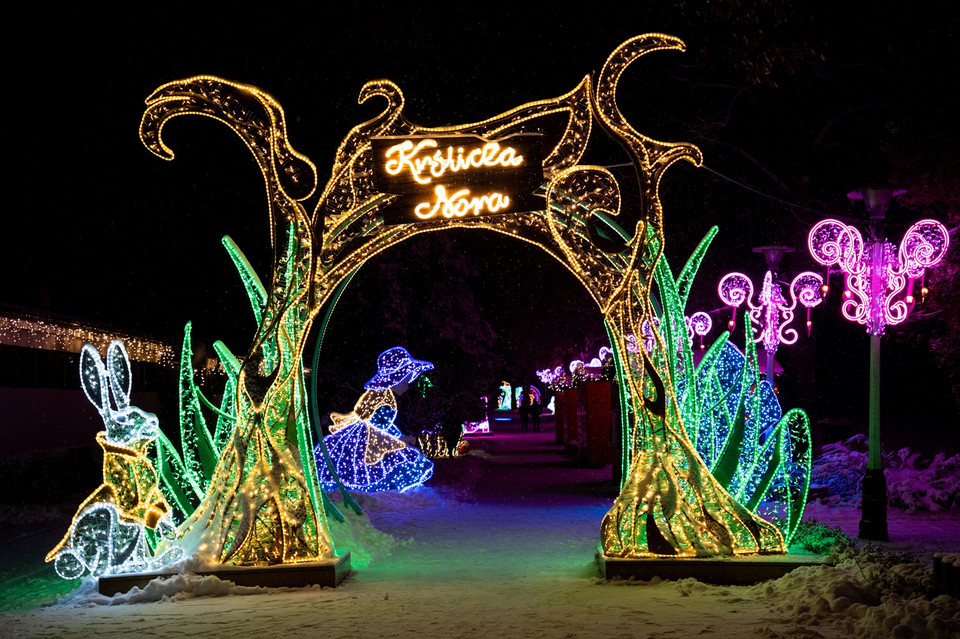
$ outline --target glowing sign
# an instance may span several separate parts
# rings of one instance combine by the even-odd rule
[[[375,162],[374,179],[379,191],[399,196],[384,211],[384,219],[387,224],[451,220],[481,216],[542,209],[544,203],[533,198],[532,193],[543,182],[543,173],[539,134],[520,134],[496,142],[470,135],[399,137],[381,137],[370,140]]]
[[[462,189],[448,195],[444,186],[438,185],[435,190],[436,198],[433,203],[427,202],[422,202],[415,207],[415,216],[421,220],[439,219],[438,212],[443,218],[448,219],[464,217],[468,213],[479,215],[486,213],[497,213],[507,208],[510,204],[510,197],[502,193],[494,192],[477,197],[470,197],[470,189]]]
[[[489,142],[478,148],[474,148],[465,154],[464,147],[458,147],[454,159],[454,146],[446,146],[446,155],[439,149],[432,155],[418,155],[424,149],[436,149],[439,145],[435,139],[430,138],[419,141],[416,145],[409,139],[390,147],[385,154],[387,160],[384,166],[385,171],[392,176],[402,174],[404,170],[408,170],[415,181],[420,184],[431,184],[431,178],[420,175],[429,168],[429,176],[440,178],[448,171],[453,172],[499,166],[506,168],[520,166],[524,159],[513,147],[501,147],[497,142]]]

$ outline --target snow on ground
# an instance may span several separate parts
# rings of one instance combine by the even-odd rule
[[[335,542],[353,552],[355,572],[338,588],[267,589],[238,587],[212,577],[179,576],[113,597],[101,597],[89,582],[55,602],[56,597],[75,586],[58,579],[41,558],[63,532],[65,520],[29,535],[0,535],[4,542],[2,579],[6,613],[0,615],[3,636],[30,637],[214,637],[239,634],[261,637],[563,637],[868,637],[960,637],[960,608],[955,597],[926,598],[918,592],[929,585],[929,569],[857,550],[841,565],[801,568],[780,579],[748,587],[707,585],[694,580],[636,582],[600,579],[594,560],[600,522],[615,494],[609,469],[582,469],[562,455],[550,432],[532,434],[509,431],[471,441],[475,455],[439,462],[433,485],[405,493],[362,496],[365,517],[348,516],[349,525],[334,526]],[[890,512],[891,549],[912,549],[927,563],[934,552],[960,550],[960,515],[955,509],[935,516]],[[859,514],[857,510],[811,506],[811,516],[855,535]]]

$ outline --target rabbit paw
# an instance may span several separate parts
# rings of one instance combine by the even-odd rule
[[[69,580],[81,577],[86,570],[86,567],[74,550],[70,549],[66,549],[58,554],[54,562],[54,569],[61,578]]]

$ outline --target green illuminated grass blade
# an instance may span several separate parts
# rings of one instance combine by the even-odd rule
[[[204,494],[199,491],[199,487],[190,483],[178,451],[166,436],[161,431],[156,441],[156,467],[161,480],[161,490],[170,503],[176,507],[185,518],[192,513]]]
[[[717,226],[713,226],[708,232],[698,245],[686,263],[676,281],[676,287],[681,309],[685,309],[694,277],[696,276],[703,258],[719,229]]]
[[[262,322],[263,311],[267,302],[266,291],[259,277],[243,253],[232,239],[228,236],[224,236],[221,240],[238,272],[248,297],[258,325]]]
[[[202,488],[201,494],[205,493],[207,485],[216,465],[218,456],[204,418],[193,377],[191,332],[193,326],[188,322],[185,328],[183,347],[181,353],[179,406],[180,412],[181,445],[184,465],[191,484]]]
[[[224,389],[216,427],[213,439],[218,455],[222,452],[233,430],[236,418],[235,392],[241,364],[228,348],[219,340],[214,342],[213,346],[226,372],[227,378]]]

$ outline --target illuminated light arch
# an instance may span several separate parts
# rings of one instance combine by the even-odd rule
[[[588,75],[570,92],[557,98],[529,103],[489,119],[465,125],[430,128],[411,123],[403,116],[404,98],[398,86],[384,79],[367,83],[360,92],[360,103],[378,96],[387,103],[380,115],[352,129],[337,150],[330,176],[311,215],[301,203],[317,189],[317,171],[312,162],[289,146],[283,112],[276,100],[258,88],[203,75],[166,84],[150,95],[141,125],[141,139],[150,151],[167,160],[174,156],[162,141],[162,128],[173,117],[190,114],[216,118],[237,133],[251,150],[265,179],[274,247],[280,230],[289,226],[291,251],[277,254],[262,323],[238,376],[235,432],[220,459],[203,504],[181,529],[184,537],[196,537],[216,560],[242,564],[301,561],[334,554],[317,495],[316,470],[308,431],[288,432],[289,416],[304,410],[303,374],[299,365],[310,326],[338,288],[370,258],[413,235],[458,227],[490,230],[530,243],[558,260],[579,280],[603,312],[614,358],[625,389],[621,412],[626,472],[621,494],[601,525],[603,551],[610,556],[698,556],[785,551],[782,534],[731,497],[710,474],[687,437],[668,370],[658,367],[654,355],[639,353],[641,366],[635,369],[627,364],[628,341],[654,313],[649,293],[663,245],[662,212],[657,186],[667,168],[680,159],[700,165],[701,152],[692,144],[660,142],[633,130],[616,105],[616,88],[623,71],[635,60],[654,51],[685,49],[679,38],[653,33],[629,39],[610,55],[596,78]],[[473,136],[489,141],[544,131],[540,209],[387,225],[383,213],[399,196],[377,190],[372,139],[387,136]],[[621,210],[620,183],[605,167],[579,164],[596,122],[622,145],[636,168],[642,206],[636,216]],[[249,464],[247,453],[262,450],[265,464]],[[273,344],[283,344],[266,368],[264,353]],[[655,351],[665,349],[661,336],[656,337]]]

